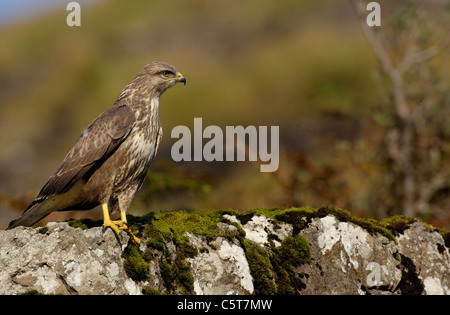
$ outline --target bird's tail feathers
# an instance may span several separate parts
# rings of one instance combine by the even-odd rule
[[[73,210],[77,209],[76,205],[80,203],[78,197],[80,195],[80,191],[84,183],[83,181],[78,181],[70,190],[62,194],[50,195],[38,195],[38,196],[23,213],[22,216],[10,223],[7,230],[19,226],[31,226],[45,217],[54,211],[64,211],[72,208]]]
[[[14,228],[18,226],[24,226],[28,227],[31,226],[49,214],[51,211],[49,213],[48,205],[46,205],[46,199],[41,202],[33,202],[24,212],[18,219],[11,221],[9,225],[6,230]]]

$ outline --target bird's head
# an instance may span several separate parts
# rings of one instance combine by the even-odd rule
[[[165,62],[159,61],[155,61],[148,64],[141,70],[137,76],[134,81],[138,81],[141,86],[143,85],[146,88],[151,88],[152,92],[155,92],[161,94],[166,90],[174,85],[179,82],[186,84],[186,79],[180,71],[175,67]]]

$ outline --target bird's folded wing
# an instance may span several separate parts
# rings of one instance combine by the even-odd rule
[[[42,199],[46,199],[49,195],[60,194],[66,192],[80,179],[84,176],[89,176],[109,157],[128,136],[134,126],[135,116],[132,110],[125,105],[111,107],[94,120],[83,132],[58,169],[49,179],[40,192],[35,201]]]

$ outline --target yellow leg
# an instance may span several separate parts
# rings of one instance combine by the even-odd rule
[[[107,227],[110,227],[115,233],[118,237],[120,232],[117,226],[111,220],[109,214],[108,206],[105,202],[103,205],[102,203],[102,207],[104,219],[103,226],[106,230]]]
[[[104,219],[103,227],[105,228],[110,227],[116,234],[118,236],[120,232],[119,229],[127,232],[131,238],[134,243],[140,244],[140,239],[135,236],[132,232],[130,227],[127,224],[126,213],[121,211],[121,220],[113,221],[110,218],[107,204],[105,203],[106,204],[102,204]]]

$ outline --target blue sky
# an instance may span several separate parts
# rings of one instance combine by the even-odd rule
[[[0,0],[0,26],[28,16],[32,16],[44,13],[51,8],[61,6],[65,7],[72,0]],[[81,4],[89,2],[94,2],[87,0],[80,0],[76,2]]]
[[[56,4],[62,0],[0,0],[0,24],[3,24],[11,22],[19,18],[27,16],[41,13],[53,6],[58,5]]]

